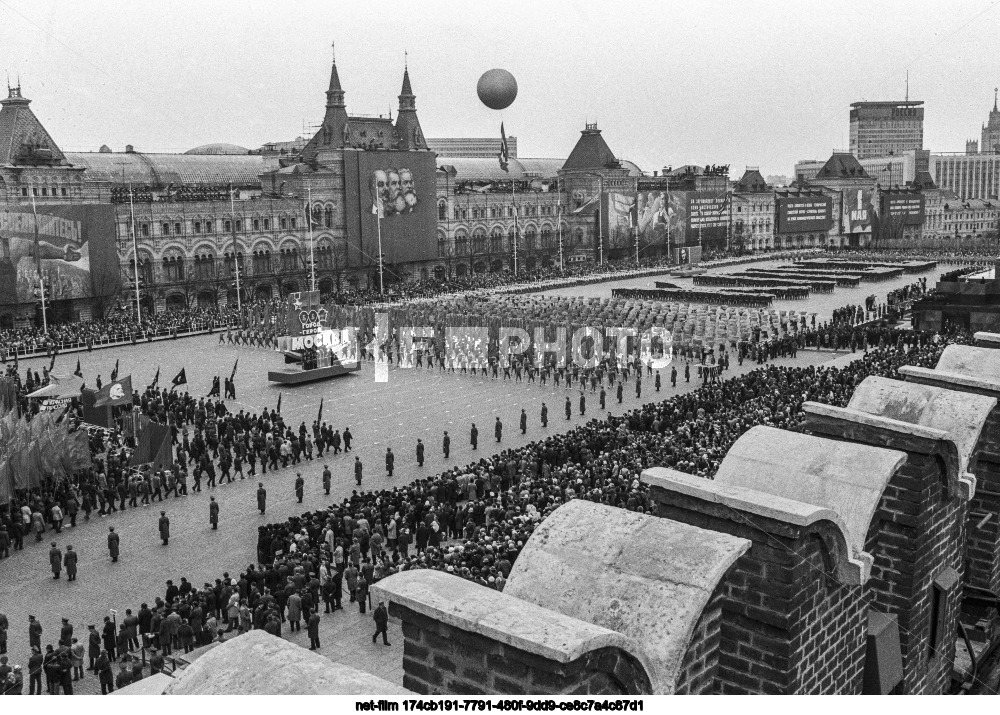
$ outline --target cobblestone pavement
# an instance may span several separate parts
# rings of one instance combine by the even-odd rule
[[[58,535],[49,530],[40,544],[29,538],[25,549],[0,562],[0,610],[10,619],[9,648],[12,663],[27,663],[27,615],[34,615],[43,623],[43,644],[57,641],[61,617],[68,617],[79,637],[91,623],[99,626],[112,607],[120,613],[165,592],[165,581],[185,576],[197,586],[228,571],[234,575],[256,559],[257,526],[337,502],[354,490],[353,455],[360,456],[364,464],[364,490],[401,485],[539,438],[572,428],[600,416],[598,396],[587,391],[587,417],[578,415],[579,389],[476,378],[420,369],[392,369],[388,383],[374,383],[374,367],[365,363],[360,374],[283,391],[282,413],[291,424],[314,420],[321,395],[324,399],[323,418],[339,429],[349,426],[355,438],[353,453],[316,459],[255,477],[101,518],[95,515]],[[117,356],[121,375],[132,374],[135,387],[150,383],[159,364],[163,385],[184,365],[193,395],[207,393],[213,374],[227,375],[237,355],[240,359],[236,383],[240,401],[231,406],[253,410],[275,405],[279,391],[266,382],[266,370],[281,363],[276,352],[217,345],[217,335],[199,337],[80,355],[86,381],[93,385],[95,370],[100,369],[106,380]],[[370,645],[371,615],[359,616],[354,609],[323,618],[323,655],[401,683],[402,640],[397,627],[390,625],[391,648]],[[48,546],[55,540],[63,550],[69,543],[80,553],[78,581],[53,580],[48,564]],[[660,393],[654,392],[652,379],[644,376],[641,402],[657,401],[673,394],[666,371]],[[779,360],[777,364],[816,365],[832,358],[829,352],[802,351],[796,360]],[[121,536],[121,559],[112,565],[106,549],[107,527],[113,525]],[[157,518],[162,507],[171,519],[171,543],[164,547],[157,536]],[[620,407],[609,390],[608,406],[615,415],[639,405],[630,385]],[[219,531],[212,531],[208,522],[208,494],[214,495],[221,506]],[[269,493],[266,517],[256,512],[256,482],[263,481]],[[306,479],[304,503],[295,503],[293,482],[298,469]],[[320,475],[325,462],[334,474],[332,495],[324,496]],[[394,477],[388,479],[383,468],[386,445],[396,453]],[[57,372],[72,373],[78,355],[57,358]],[[418,436],[426,442],[425,466],[417,468],[414,449]],[[443,459],[440,436],[446,428],[452,436],[451,459]],[[471,451],[468,426],[474,420],[479,428],[479,450]],[[549,427],[541,429],[538,414],[543,400],[549,406]],[[494,441],[493,422],[498,415],[504,424],[502,444]],[[522,406],[528,415],[528,433],[522,437],[517,424]],[[734,365],[726,378],[757,367],[748,363],[739,369]],[[686,392],[698,386],[692,377],[691,384],[680,382],[676,392]],[[565,420],[565,397],[571,398],[573,419]],[[45,360],[21,361],[40,370]],[[297,633],[294,642],[309,641]]]

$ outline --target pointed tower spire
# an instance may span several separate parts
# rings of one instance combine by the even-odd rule
[[[404,150],[422,150],[427,148],[425,139],[422,134],[416,112],[415,99],[408,71],[408,54],[404,53],[404,73],[399,101],[397,120],[395,125],[400,148]]]
[[[997,113],[998,109],[997,100],[998,88],[995,88],[995,99],[993,111]]]
[[[334,52],[333,56],[329,86],[326,92],[326,109],[322,125],[312,138],[301,151],[300,156],[307,162],[322,161],[321,153],[342,148],[350,144],[350,136],[345,99],[345,93],[341,85]],[[335,49],[331,44],[331,50]]]
[[[345,100],[345,94],[341,86],[335,58],[335,49],[334,49],[329,88],[326,93],[327,97],[326,108],[341,107],[346,107]],[[333,43],[331,45],[333,49]]]

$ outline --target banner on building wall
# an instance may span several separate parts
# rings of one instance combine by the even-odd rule
[[[655,245],[666,244],[668,231],[675,241],[680,231],[681,224],[676,213],[671,213],[668,191],[663,190],[639,191],[636,196],[636,220],[640,238],[644,244]]]
[[[345,170],[345,217],[348,241],[348,266],[355,267],[366,265],[377,267],[380,231],[383,254],[387,263],[415,262],[435,258],[437,254],[436,164],[433,152],[373,151],[346,150],[344,154]]]
[[[726,241],[729,220],[727,200],[727,194],[713,191],[686,191],[684,192],[670,192],[670,209],[678,218],[678,222],[684,226],[683,243],[676,243],[683,246],[721,247]],[[682,236],[676,235],[671,231],[672,243]]]
[[[776,198],[777,208],[777,224],[776,229],[778,234],[812,232],[819,231],[824,232],[829,230],[833,224],[833,199],[828,196],[780,196]]]
[[[872,204],[873,190],[869,187],[842,191],[843,198],[842,203],[842,221],[843,233],[871,233],[873,229],[873,224],[876,219],[876,212]]]
[[[925,201],[923,194],[916,192],[883,192],[882,197],[883,214],[900,221],[905,225],[922,225],[924,221]]]
[[[36,290],[39,286],[38,273],[42,275],[48,294],[48,299],[53,301],[114,296],[120,288],[120,270],[115,239],[115,209],[109,205],[46,206],[40,204],[34,213],[30,205],[0,210],[0,304],[32,303],[37,301]]]
[[[602,230],[609,247],[620,247],[630,245],[634,241],[633,227],[636,223],[636,199],[634,195],[615,192],[606,192],[602,197],[601,213],[602,217]]]

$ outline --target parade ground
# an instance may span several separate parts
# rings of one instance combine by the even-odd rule
[[[636,399],[633,385],[626,385],[623,404],[618,406],[613,390],[608,390],[606,412],[599,409],[599,395],[586,390],[587,415],[579,415],[579,388],[490,379],[425,369],[390,369],[388,382],[376,383],[374,365],[364,362],[361,373],[281,391],[283,417],[295,429],[301,421],[311,425],[323,397],[323,419],[339,430],[349,427],[354,437],[354,451],[325,457],[193,494],[101,517],[95,511],[87,523],[80,514],[76,528],[64,528],[61,535],[49,530],[40,544],[29,535],[23,550],[0,562],[0,609],[10,619],[9,653],[24,661],[28,652],[28,615],[35,615],[44,626],[43,643],[56,641],[62,617],[69,618],[78,636],[85,636],[87,624],[99,625],[112,608],[119,614],[164,595],[167,578],[177,583],[182,575],[198,586],[227,570],[235,576],[256,560],[257,527],[335,503],[354,491],[353,456],[360,456],[364,466],[363,490],[391,488],[569,429],[611,412],[615,414],[698,387],[693,369],[691,383],[684,383],[682,364],[676,390],[670,388],[669,370],[663,371],[661,392],[654,392],[653,378],[643,376],[642,399]],[[280,390],[267,382],[266,371],[283,365],[281,354],[269,350],[218,345],[218,335],[203,336],[57,357],[55,372],[70,376],[79,358],[85,382],[92,386],[99,372],[106,383],[117,358],[120,376],[131,375],[136,390],[150,383],[159,367],[161,386],[184,367],[192,395],[207,395],[213,375],[228,376],[237,357],[237,401],[228,401],[229,409],[254,411],[275,408]],[[391,648],[370,645],[371,613],[362,616],[345,600],[345,611],[321,620],[321,654],[401,683],[402,642],[395,624],[390,624]],[[64,550],[68,544],[80,553],[78,581],[53,580],[47,550],[53,540]],[[777,359],[775,364],[823,364],[836,355],[827,351],[803,350],[796,359]],[[113,565],[107,553],[106,539],[109,525],[121,534],[121,559]],[[171,544],[163,546],[157,534],[157,518],[162,507],[171,519]],[[208,518],[209,495],[221,504],[220,529],[212,532]],[[258,480],[267,488],[267,515],[261,516],[255,506]],[[293,485],[297,470],[305,477],[304,502],[296,503]],[[320,478],[324,463],[333,473],[332,494],[324,495]],[[394,477],[386,477],[384,457],[387,446],[396,453]],[[426,445],[425,465],[417,468],[414,448],[419,437]],[[723,379],[758,367],[748,361],[739,368],[735,360]],[[473,421],[479,428],[478,451],[471,450],[468,432]],[[443,458],[441,440],[445,429],[452,437],[450,459]],[[542,401],[549,408],[549,428],[542,429],[539,418]],[[502,443],[495,442],[493,426],[499,416],[504,426]],[[527,434],[522,436],[518,427],[522,407],[528,416]],[[48,361],[37,359],[21,363],[39,371]],[[83,690],[97,687],[97,679],[88,674]],[[565,419],[566,396],[572,403],[572,419]],[[304,631],[291,638],[304,641]]]

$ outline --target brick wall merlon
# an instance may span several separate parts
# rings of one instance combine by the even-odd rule
[[[836,562],[836,580],[846,585],[862,585],[869,579],[873,557],[864,551],[864,531],[854,537],[841,515],[833,509],[754,489],[709,480],[667,468],[656,467],[644,470],[641,475],[642,483],[649,485],[654,500],[669,503],[676,501],[676,495],[683,495],[708,502],[720,504],[748,515],[751,521],[754,515],[800,527],[815,528],[825,540],[831,532],[838,545],[830,551]],[[829,530],[822,527],[829,523]]]
[[[684,658],[698,622],[711,597],[734,563],[750,548],[750,540],[584,500],[573,500],[553,511],[532,534],[511,571],[503,594],[621,633],[641,647],[654,693],[672,693]]]
[[[397,573],[380,581],[371,588],[373,601],[383,600],[406,608],[458,630],[469,632],[559,663],[568,663],[600,648],[616,648],[630,653],[648,669],[648,660],[635,643],[620,633],[540,607],[509,595],[439,571],[431,570],[414,570]]]
[[[996,398],[962,393],[952,389],[906,382],[901,385],[898,380],[872,376],[865,379],[856,389],[847,407],[851,409],[945,431],[958,448],[960,474],[968,473],[970,461],[979,443],[982,432],[997,402]]]
[[[1000,334],[996,333],[981,332],[977,332],[973,335],[977,345],[991,349],[1000,349]]]
[[[958,446],[946,431],[876,415],[849,408],[842,408],[814,402],[805,402],[802,409],[805,415],[803,426],[808,431],[820,435],[833,437],[851,442],[915,454],[934,456],[941,459],[945,465],[945,483],[950,497],[959,494],[968,500],[974,491],[975,482],[968,474],[961,470]]]
[[[963,345],[950,345],[944,349],[936,367],[937,370],[1000,382],[1000,361],[995,350],[997,345],[993,344],[988,347],[978,347]]]
[[[907,459],[905,452],[860,444],[847,444],[800,433],[762,426],[757,426],[748,431],[730,448],[715,477],[716,483],[747,488],[829,509],[837,514],[846,526],[852,559],[862,559],[864,540],[888,482]]]

